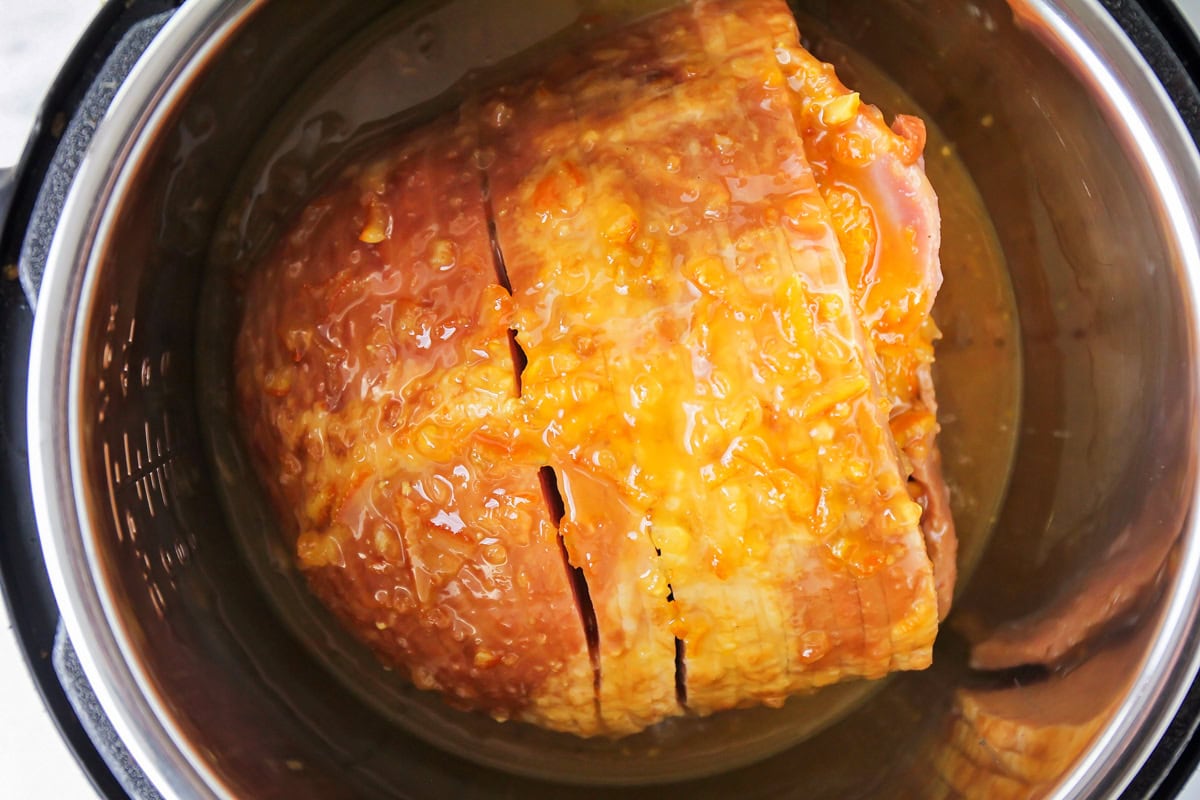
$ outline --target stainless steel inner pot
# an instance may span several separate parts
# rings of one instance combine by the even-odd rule
[[[1171,718],[1197,670],[1198,535],[1190,512],[1196,492],[1198,239],[1192,209],[1200,207],[1200,161],[1169,98],[1118,26],[1092,0],[910,0],[795,4],[902,84],[955,143],[992,215],[1011,271],[1020,317],[1025,375],[1016,466],[993,539],[943,632],[931,671],[898,676],[847,718],[782,754],[706,778],[649,787],[588,788],[589,795],[753,797],[954,796],[964,790],[951,779],[966,690],[1007,685],[1037,703],[1048,686],[1067,718],[1042,722],[1071,728],[1082,707],[1093,722],[1067,757],[1046,759],[1037,781],[1014,788],[1069,798],[1116,793],[1132,778]],[[215,497],[213,468],[203,454],[195,399],[197,303],[220,209],[256,140],[297,85],[343,43],[396,6],[387,2],[192,0],[175,14],[142,57],[94,134],[54,234],[37,309],[29,392],[30,460],[40,534],[63,619],[102,704],[135,757],[164,794],[181,797],[558,796],[566,789],[439,750],[373,710],[329,675],[286,630],[253,581]],[[1142,598],[1072,665],[1087,681],[1028,672],[982,677],[965,671],[966,637],[1026,615],[1059,607],[1109,579],[1114,600],[1125,563],[1154,577]],[[491,24],[497,5],[457,0],[492,12],[456,16],[462,26]],[[998,792],[986,763],[969,794]]]

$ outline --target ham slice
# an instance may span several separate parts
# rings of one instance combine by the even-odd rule
[[[878,212],[879,252],[893,252],[900,228],[936,238],[936,207],[919,180],[919,145],[885,130],[872,165],[845,172],[805,155],[822,150],[798,98],[796,33],[783,0],[704,0],[656,15],[568,54],[530,78],[471,97],[459,112],[406,134],[395,150],[350,173],[310,208],[249,285],[236,365],[244,427],[314,592],[382,656],[460,705],[581,735],[625,736],[672,716],[767,704],[841,680],[928,666],[950,565],[927,534],[934,488],[910,494],[909,471],[935,463],[932,389],[927,380],[936,258],[881,256],[874,268],[897,276],[869,277],[829,187],[854,184]],[[891,314],[888,291],[903,294],[905,313]],[[912,196],[885,206],[886,191],[910,191]]]
[[[940,221],[937,199],[923,169],[925,126],[919,118],[900,114],[889,129],[879,109],[868,104],[839,81],[833,69],[799,46],[799,31],[787,6],[774,0],[748,0],[739,6],[739,14],[769,28],[774,39],[774,51],[787,80],[804,149],[832,218],[845,259],[847,277],[861,317],[883,369],[891,429],[912,478],[911,492],[924,509],[922,525],[937,584],[940,619],[945,617],[951,607],[956,576],[957,541],[937,444],[937,408],[932,373],[934,340],[940,335],[930,313],[942,280],[939,257]]]

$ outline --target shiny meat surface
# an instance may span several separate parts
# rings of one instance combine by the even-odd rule
[[[945,617],[952,603],[956,574],[957,541],[937,445],[937,407],[931,370],[934,358],[934,340],[940,335],[930,314],[942,279],[939,257],[940,223],[937,199],[923,169],[925,126],[919,118],[900,115],[889,129],[879,109],[866,103],[838,80],[832,66],[821,62],[798,45],[799,33],[789,10],[772,0],[747,0],[740,13],[768,21],[777,59],[786,76],[804,149],[834,223],[846,263],[847,279],[874,351],[882,364],[891,429],[912,479],[911,492],[924,510],[922,525],[937,584],[940,619]]]
[[[510,301],[496,281],[480,182],[470,162],[474,135],[448,120],[429,125],[392,152],[358,169],[308,209],[246,291],[246,319],[238,344],[238,386],[248,434],[296,544],[297,559],[315,593],[386,659],[407,666],[416,686],[440,691],[464,706],[570,729],[593,730],[595,721],[591,668],[585,637],[538,477],[538,461],[524,457],[513,420],[521,415],[507,330]]]
[[[929,665],[941,594],[953,588],[953,556],[927,535],[941,485],[927,470],[935,464],[930,306],[938,286],[936,204],[919,168],[920,135],[895,135],[855,96],[846,120],[831,112],[814,124],[806,93],[836,109],[841,85],[807,86],[794,67],[804,56],[783,0],[715,0],[668,11],[571,53],[529,79],[471,98],[459,112],[404,135],[396,148],[349,172],[309,208],[248,285],[235,369],[244,429],[313,591],[382,657],[461,706],[582,735],[635,733],[667,717],[766,703],[837,681]],[[875,224],[853,227],[838,191],[850,193]],[[850,130],[870,133],[849,167],[838,160]],[[925,488],[910,492],[912,472]]]

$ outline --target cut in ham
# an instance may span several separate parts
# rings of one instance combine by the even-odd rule
[[[847,679],[925,667],[953,584],[953,533],[936,467],[930,308],[938,287],[936,203],[920,168],[920,125],[902,120],[896,133],[835,81],[811,78],[784,0],[703,0],[652,17],[572,52],[527,79],[473,96],[456,114],[406,134],[397,148],[350,173],[311,206],[248,286],[236,367],[244,428],[313,591],[381,656],[460,705],[581,735],[626,735],[681,714],[783,702],[789,695]],[[852,165],[837,160],[854,136],[863,140]]]
[[[247,314],[238,343],[237,376],[248,440],[254,445],[312,590],[387,660],[407,667],[416,686],[443,692],[457,704],[558,728],[591,731],[596,727],[592,671],[583,629],[538,478],[538,460],[524,455],[511,420],[520,414],[508,337],[509,299],[496,280],[481,187],[468,160],[475,149],[474,133],[451,121],[438,121],[410,136],[402,146],[349,175],[310,207],[246,290]]]

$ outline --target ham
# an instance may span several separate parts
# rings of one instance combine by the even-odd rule
[[[475,148],[474,132],[452,120],[439,120],[422,129],[388,154],[355,170],[311,206],[246,289],[246,317],[237,345],[237,380],[247,437],[257,450],[303,570],[313,591],[389,662],[405,666],[417,687],[440,691],[458,705],[562,728],[596,730],[592,670],[584,631],[539,482],[536,460],[523,455],[510,421],[517,412],[515,371],[508,343],[509,300],[496,281],[482,191],[469,159]]]
[[[938,286],[936,204],[920,169],[919,125],[901,120],[895,134],[865,104],[820,117],[809,100],[827,110],[848,93],[828,82],[806,83],[803,52],[784,0],[703,0],[656,15],[569,53],[526,79],[475,94],[456,112],[403,135],[397,147],[348,173],[310,207],[249,284],[236,364],[242,424],[313,591],[384,659],[461,706],[581,735],[626,736],[670,717],[767,704],[839,681],[925,667],[953,585],[953,531],[936,467],[930,307]],[[837,192],[853,193],[872,225],[854,231]],[[865,140],[861,158],[847,166],[836,159],[851,133]]]
[[[930,313],[942,281],[939,256],[940,218],[936,197],[922,166],[926,127],[919,118],[900,114],[889,129],[881,112],[839,81],[833,69],[799,46],[799,33],[789,10],[772,0],[751,0],[741,6],[741,14],[763,19],[773,34],[775,54],[787,78],[792,104],[805,151],[831,215],[846,262],[847,278],[882,371],[891,429],[912,483],[910,491],[923,508],[922,526],[937,582],[939,617],[944,619],[952,604],[956,573],[957,542],[937,444],[937,406],[932,375],[935,339],[940,335]]]

